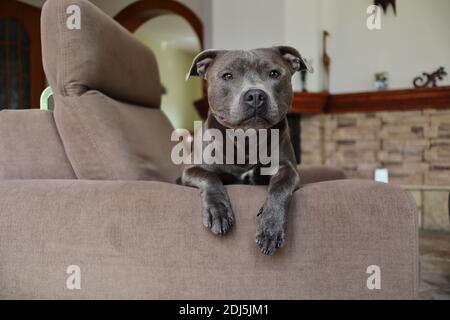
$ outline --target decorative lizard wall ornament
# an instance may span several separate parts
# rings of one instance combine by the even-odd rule
[[[432,73],[422,73],[422,76],[417,76],[419,77],[414,78],[413,83],[415,88],[436,87],[437,85],[437,80],[441,81],[446,75],[447,77],[447,73],[444,68],[445,67],[441,67]]]

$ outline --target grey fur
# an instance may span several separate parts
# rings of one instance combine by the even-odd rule
[[[296,161],[290,139],[286,116],[291,106],[293,92],[292,91],[291,78],[294,73],[303,69],[311,70],[296,49],[289,47],[275,47],[248,51],[207,50],[199,54],[194,60],[188,76],[201,76],[208,80],[208,95],[210,111],[203,129],[216,128],[224,133],[227,128],[240,129],[279,129],[280,164],[278,173],[272,176],[262,176],[259,172],[262,166],[259,162],[255,165],[196,165],[188,167],[184,170],[181,181],[184,185],[199,188],[202,202],[203,225],[216,234],[223,235],[231,229],[235,221],[231,203],[223,184],[268,184],[268,198],[258,214],[259,218],[256,235],[256,242],[264,254],[271,255],[284,244],[287,213],[293,192],[298,188],[300,179],[295,166]],[[244,94],[253,89],[262,90],[266,97],[261,108],[252,108],[252,102],[244,101]],[[279,72],[281,76],[274,78],[269,76],[272,70]],[[224,73],[232,74],[232,80],[223,80]]]

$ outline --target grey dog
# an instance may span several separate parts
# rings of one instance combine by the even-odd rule
[[[200,53],[194,60],[188,76],[200,76],[207,80],[208,86],[209,115],[204,124],[203,130],[214,128],[223,132],[227,129],[256,129],[279,130],[279,167],[277,173],[271,176],[261,176],[262,164],[232,164],[192,165],[185,168],[181,180],[183,185],[199,188],[202,202],[203,224],[215,234],[223,235],[229,231],[234,223],[234,215],[225,184],[253,184],[268,185],[268,196],[258,215],[259,219],[256,235],[256,242],[264,254],[271,255],[284,244],[287,212],[292,195],[299,186],[300,179],[297,171],[295,158],[290,138],[286,116],[291,107],[293,93],[291,78],[295,72],[305,70],[313,72],[298,51],[292,47],[281,46],[247,51],[231,50],[207,50]]]

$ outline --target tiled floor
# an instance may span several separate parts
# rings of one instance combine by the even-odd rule
[[[450,233],[426,232],[421,232],[419,245],[420,247],[420,288],[419,295],[421,299],[427,299],[450,300]]]

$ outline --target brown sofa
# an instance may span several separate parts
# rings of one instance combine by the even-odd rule
[[[182,169],[170,161],[170,135],[172,127],[159,108],[161,92],[157,66],[151,51],[137,41],[126,31],[85,0],[47,0],[42,13],[43,58],[47,78],[55,94],[55,111],[0,111],[0,298],[65,299],[331,299],[413,299],[417,296],[418,278],[417,211],[412,198],[398,187],[368,181],[346,180],[340,171],[321,168],[300,168],[300,174],[304,186],[295,194],[290,209],[286,246],[274,256],[262,256],[255,243],[256,214],[267,196],[264,187],[232,186],[228,188],[236,216],[236,226],[228,236],[216,237],[201,225],[199,191],[173,184]],[[66,28],[66,7],[75,4],[80,6],[82,15],[81,31]],[[68,290],[66,269],[72,265],[80,266],[81,290]],[[381,289],[368,289],[368,267],[373,265],[380,267]]]

